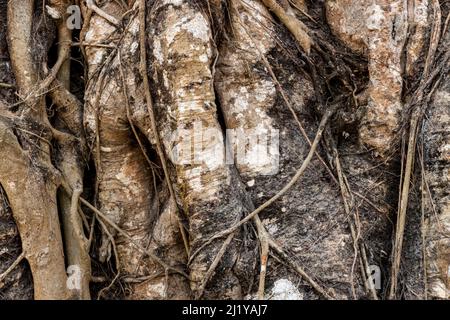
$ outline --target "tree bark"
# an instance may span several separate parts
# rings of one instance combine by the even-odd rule
[[[0,299],[324,299],[448,299],[450,260],[448,188],[449,142],[449,4],[438,0],[359,1],[349,0],[306,1],[292,0],[165,0],[93,1],[51,0],[44,7],[40,1],[0,1],[0,271]],[[69,30],[67,7],[80,4],[82,30]]]

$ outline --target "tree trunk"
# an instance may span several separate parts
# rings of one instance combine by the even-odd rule
[[[44,7],[40,0],[0,0],[0,299],[62,299],[446,299],[450,298],[449,162],[450,95],[449,78],[449,5],[445,1],[431,0],[364,1],[344,0],[309,1],[299,0],[160,0],[96,1],[50,0]],[[73,28],[72,21],[80,22],[81,29]]]

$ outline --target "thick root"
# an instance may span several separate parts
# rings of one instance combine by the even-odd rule
[[[426,201],[425,205],[429,213],[424,225],[425,241],[426,280],[428,284],[428,293],[431,298],[450,299],[450,221],[449,192],[450,178],[448,174],[450,166],[450,114],[449,110],[450,96],[449,76],[442,80],[443,84],[436,92],[427,117],[424,128],[425,136],[424,144],[425,184],[422,192],[425,196]]]
[[[147,155],[143,143],[146,137],[153,143],[150,125],[146,111],[142,81],[135,67],[139,62],[139,20],[135,13],[126,28],[124,38],[112,52],[105,48],[87,46],[86,53],[88,63],[89,85],[85,108],[85,122],[88,144],[93,145],[97,172],[98,204],[101,211],[131,237],[132,241],[145,249],[158,240],[152,237],[153,232],[162,222],[173,238],[159,240],[172,249],[163,259],[171,266],[183,265],[186,261],[186,255],[179,252],[179,242],[175,241],[176,235],[170,233],[173,221],[173,211],[166,208],[160,217],[159,212],[159,191],[153,187],[159,183],[152,173],[153,165]],[[135,299],[182,299],[190,296],[186,280],[178,275],[166,274],[164,268],[145,254],[138,250],[127,238],[110,228],[112,234],[117,245],[117,252],[120,263],[118,267],[122,275],[130,280],[132,291],[126,298]],[[93,13],[86,36],[85,42],[100,42],[113,34],[115,28],[103,17]],[[111,255],[111,243],[108,235],[104,234],[100,254],[103,261]],[[118,17],[122,14],[120,6],[109,2],[102,10],[109,15]],[[133,12],[138,13],[136,4]]]
[[[179,202],[188,218],[191,252],[195,252],[208,237],[228,227],[241,218],[245,210],[243,202],[243,190],[237,178],[236,172],[225,164],[225,144],[221,127],[218,121],[213,84],[212,65],[215,57],[210,24],[206,15],[196,9],[191,0],[167,1],[156,6],[151,17],[151,46],[154,72],[152,75],[154,86],[160,89],[155,92],[155,105],[158,124],[166,154],[173,165],[172,173],[175,178],[175,190],[179,197]],[[238,242],[233,238],[220,264],[220,273],[214,277],[214,287],[207,286],[203,293],[203,284],[209,268],[222,245],[219,241],[209,245],[192,258],[189,266],[193,293],[198,297],[202,292],[205,298],[217,298],[238,299],[243,297],[241,285],[232,268],[238,257]]]

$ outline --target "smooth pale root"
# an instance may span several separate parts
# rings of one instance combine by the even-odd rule
[[[58,213],[56,193],[62,177],[53,166],[49,154],[50,149],[47,143],[40,141],[35,143],[25,140],[20,145],[17,138],[9,127],[2,122],[0,130],[2,159],[9,159],[1,165],[0,181],[6,192],[17,225],[21,236],[23,253],[29,263],[33,277],[35,299],[68,299],[72,295],[66,285],[67,277],[65,268],[63,247]],[[7,13],[9,53],[18,91],[21,97],[30,97],[21,107],[21,116],[38,123],[43,124],[47,116],[45,106],[45,99],[41,96],[35,96],[36,85],[41,79],[29,47],[32,37],[32,26],[34,10],[34,1],[9,1]],[[43,133],[39,130],[35,134],[39,136]],[[31,161],[31,154],[33,150],[33,160]]]
[[[5,160],[0,167],[0,181],[8,197],[9,203],[21,236],[22,246],[25,257],[28,261],[33,275],[34,293],[35,299],[69,299],[70,294],[66,286],[67,277],[65,271],[62,242],[59,226],[56,203],[56,186],[53,182],[47,185],[45,180],[37,173],[30,171],[28,156],[22,149],[12,131],[4,123],[0,121],[0,152]]]

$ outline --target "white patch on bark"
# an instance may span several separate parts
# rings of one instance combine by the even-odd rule
[[[249,106],[248,102],[245,96],[237,96],[235,100],[234,106],[235,108],[233,109],[237,112],[241,112],[246,110],[250,107]],[[242,89],[241,87],[241,91],[242,93]]]
[[[255,97],[258,102],[264,102],[270,96],[274,96],[272,95],[276,94],[276,89],[275,84],[271,81],[265,80],[261,80],[253,93]]]
[[[178,33],[182,31],[187,31],[192,34],[192,36],[206,42],[209,40],[209,27],[208,23],[200,12],[195,14],[195,16],[190,20],[184,17],[181,21],[169,26],[166,32],[166,41],[169,46],[174,40]]]
[[[434,99],[435,103],[446,103],[450,102],[450,93],[446,91],[440,90],[435,93],[435,95]]]
[[[368,15],[368,17],[366,21],[366,25],[369,31],[370,30],[380,30],[382,26],[385,19],[383,10],[382,9],[379,5],[375,4],[373,4],[367,9]]]
[[[45,247],[42,251],[37,254],[37,264],[42,267],[44,267],[48,264],[49,260],[49,248],[47,247]]]
[[[448,299],[449,295],[449,294],[445,285],[443,282],[437,282],[437,281],[432,283],[430,290],[433,294],[434,297],[442,299]]]
[[[163,71],[163,81],[165,88],[169,88],[170,84],[168,77],[168,75],[166,71]]]
[[[162,51],[161,44],[160,40],[157,38],[155,38],[153,45],[153,54],[157,60],[161,65],[164,63],[164,56]]]
[[[268,234],[275,235],[278,230],[278,226],[274,224],[271,224],[267,227],[267,231],[270,233]]]
[[[133,183],[133,180],[123,172],[121,171],[120,173],[116,175],[117,180],[118,180],[125,185],[128,186]]]
[[[223,97],[227,102],[225,106],[227,115],[232,115],[237,122],[236,127],[236,132],[232,138],[232,147],[235,148],[234,152],[235,162],[240,172],[248,175],[248,177],[260,175],[268,175],[278,171],[279,162],[278,135],[272,124],[272,119],[266,114],[266,108],[271,106],[272,100],[276,93],[275,85],[270,81],[261,79],[248,86],[229,87],[226,91],[222,92]]]
[[[278,279],[274,284],[273,288],[271,289],[270,300],[303,300],[303,296],[299,291],[297,288],[290,280],[286,279]]]
[[[422,24],[422,23],[426,23],[428,19],[428,0],[423,0],[416,2],[415,9],[414,13],[415,15],[414,19],[414,22]]]
[[[11,182],[8,182],[9,187],[13,190],[17,189],[16,188],[16,186],[15,182],[9,181]]]
[[[56,20],[61,18],[61,14],[60,13],[57,9],[50,6],[46,5],[47,12],[53,19],[57,19]]]
[[[104,152],[109,153],[113,151],[112,148],[108,147],[105,147],[101,146],[100,148],[102,152]]]
[[[104,52],[99,51],[95,53],[94,57],[91,61],[91,63],[95,65],[96,64],[100,64],[102,61],[104,56]]]
[[[147,295],[151,297],[151,296],[155,296],[155,293],[160,296],[163,297],[165,296],[166,289],[166,285],[164,283],[160,282],[159,283],[151,284],[150,283],[147,287]]]

